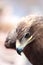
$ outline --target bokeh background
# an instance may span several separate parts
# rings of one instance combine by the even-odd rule
[[[43,15],[43,0],[0,0],[0,65],[31,65],[31,64],[24,54],[22,52],[22,56],[19,56],[15,50],[6,49],[4,46],[4,43],[7,35],[9,31],[16,27],[17,24],[22,17],[32,15],[30,14],[34,15],[32,14],[37,15]]]

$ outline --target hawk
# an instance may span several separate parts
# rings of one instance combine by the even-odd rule
[[[22,52],[24,52],[24,53],[29,60],[33,65],[43,65],[43,16],[27,16],[29,17],[24,17],[24,21],[23,19],[18,25],[16,29],[13,30],[15,31],[10,32],[7,37],[5,43],[5,47],[8,48],[14,49],[18,52],[17,53],[21,55]]]

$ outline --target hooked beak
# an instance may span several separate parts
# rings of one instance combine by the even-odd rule
[[[22,44],[18,41],[20,40],[17,40],[16,47],[17,52],[20,56],[21,54],[21,53],[26,45],[30,44],[35,38],[33,34],[32,36],[30,36],[26,42],[23,43],[25,44]]]
[[[19,55],[21,55],[21,52],[24,50],[17,48],[16,50]]]
[[[21,47],[21,44],[18,39],[16,42],[16,50],[19,55],[21,55],[22,50],[23,51]]]

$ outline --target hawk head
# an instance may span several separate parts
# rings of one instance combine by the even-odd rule
[[[43,17],[41,16],[35,16],[37,17],[32,17],[28,20],[25,19],[24,21],[17,26],[16,31],[14,29],[14,32],[10,34],[10,32],[8,35],[5,42],[5,45],[7,48],[11,48],[16,50],[18,54],[21,54],[22,50],[26,56],[30,61],[33,65],[43,65]],[[27,19],[28,19],[28,18],[27,17]],[[26,22],[25,23],[25,21],[26,21]],[[32,36],[32,37],[31,38],[31,36]]]

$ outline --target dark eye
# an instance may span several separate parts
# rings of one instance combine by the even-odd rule
[[[29,38],[30,37],[30,33],[27,33],[25,36],[25,38]]]

